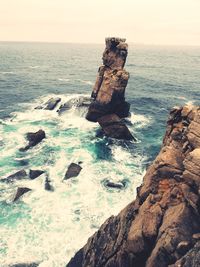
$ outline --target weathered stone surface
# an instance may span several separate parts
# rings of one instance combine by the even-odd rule
[[[31,189],[26,187],[19,187],[17,190],[16,194],[13,200],[13,202],[17,201],[21,196],[30,191],[31,191]]]
[[[80,172],[82,169],[83,168],[79,165],[74,163],[71,163],[68,168],[64,178],[64,180],[66,180],[70,178],[78,176]]]
[[[116,216],[110,217],[92,237],[90,237],[86,245],[77,252],[74,257],[67,265],[67,267],[129,267],[136,266],[141,267],[174,266],[195,267],[200,266],[199,242],[200,224],[200,177],[199,166],[200,162],[199,155],[199,137],[198,132],[200,125],[200,108],[198,107],[185,107],[173,109],[170,113],[165,136],[163,140],[163,146],[159,154],[153,163],[148,169],[144,178],[143,183],[137,190],[137,195],[136,200],[131,203]],[[190,125],[194,122],[199,124],[195,129]],[[191,130],[195,136],[196,142],[191,139]]]
[[[126,60],[128,47],[124,39],[118,38],[106,38],[106,48],[103,54],[103,65],[99,69],[97,77],[92,93],[93,102],[90,105],[86,117],[86,119],[93,122],[97,122],[103,116],[111,114],[115,114],[121,118],[124,118],[130,115],[129,114],[130,104],[125,101],[125,91],[128,81],[129,77],[129,73],[123,68]]]
[[[134,138],[127,127],[116,114],[111,114],[103,116],[102,117],[98,119],[98,121],[104,132],[106,136],[112,137],[112,138],[128,140],[133,140]]]
[[[41,130],[37,130],[39,131],[33,133],[33,132],[28,133],[27,132],[26,137],[29,142],[27,146],[23,148],[20,149],[20,151],[23,151],[21,152],[28,150],[30,148],[35,146],[43,140],[46,136],[44,131],[40,129]]]
[[[0,179],[1,182],[6,182],[8,183],[16,181],[14,180],[19,180],[27,178],[27,174],[25,170],[20,170],[13,174],[8,176],[8,177]]]

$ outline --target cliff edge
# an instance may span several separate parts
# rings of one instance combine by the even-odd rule
[[[186,106],[182,108],[175,108],[171,110],[161,150],[151,166],[148,169],[144,178],[143,183],[137,190],[137,195],[136,200],[132,202],[117,215],[109,218],[92,237],[90,237],[86,245],[80,249],[66,266],[71,267],[135,267],[180,266],[189,267],[200,266],[200,167],[200,107],[192,107]]]

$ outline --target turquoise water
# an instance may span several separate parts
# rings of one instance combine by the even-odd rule
[[[161,144],[168,112],[171,107],[184,104],[199,103],[200,97],[200,77],[199,73],[200,53],[200,48],[136,47],[130,46],[126,69],[130,72],[131,76],[127,90],[127,99],[131,104],[131,115],[129,119],[129,128],[138,141],[135,143],[96,138],[97,124],[89,122],[84,119],[85,110],[75,107],[60,116],[56,111],[37,110],[33,109],[53,96],[60,96],[63,103],[72,98],[78,98],[82,95],[89,96],[95,79],[98,67],[101,63],[102,45],[43,44],[0,43],[0,120],[0,145],[1,149],[0,166],[0,178],[5,177],[20,169],[41,169],[48,172],[54,191],[48,192],[44,190],[45,174],[32,181],[26,179],[9,184],[0,183],[0,266],[5,267],[12,263],[37,261],[41,262],[40,266],[57,267],[63,267],[71,257],[87,240],[110,215],[116,214],[136,196],[136,187],[140,185],[147,166],[149,165],[159,150]],[[45,130],[47,138],[37,146],[25,152],[19,152],[19,148],[24,146],[26,142],[24,136],[28,131],[36,131],[41,128]],[[70,163],[82,161],[82,170],[78,177],[63,182],[64,175]],[[127,180],[127,187],[123,190],[106,189],[103,183],[106,178],[115,181]],[[32,189],[19,202],[11,203],[18,186],[25,186]]]

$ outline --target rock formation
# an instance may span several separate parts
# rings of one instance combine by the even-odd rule
[[[129,73],[123,69],[126,61],[128,46],[125,42],[125,39],[117,38],[106,38],[106,46],[105,50],[103,54],[103,65],[99,69],[97,78],[92,92],[92,96],[93,100],[89,107],[86,117],[89,121],[95,122],[99,122],[105,134],[106,135],[114,138],[121,139],[133,139],[133,137],[124,123],[120,122],[120,118],[128,117],[129,113],[130,104],[125,101],[125,89],[127,85],[129,77]],[[115,121],[114,125],[113,130],[106,130],[102,123],[102,119],[106,125],[109,124],[110,125],[109,129],[113,128],[111,125]]]
[[[161,150],[153,163],[148,169],[144,178],[143,183],[137,190],[137,195],[136,200],[131,203],[126,207],[116,216],[111,216],[92,237],[90,237],[86,245],[77,252],[74,257],[67,265],[67,267],[144,267],[173,266],[195,267],[200,266],[200,255],[199,251],[200,245],[200,107],[186,107],[180,108],[174,108],[170,113],[170,117],[167,123],[167,127]]]

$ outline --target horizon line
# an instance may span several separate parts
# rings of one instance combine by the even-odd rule
[[[32,41],[16,40],[0,40],[0,43],[30,43],[47,44],[74,44],[91,45],[102,45],[106,43],[104,42],[78,42],[56,41],[40,41],[36,40]],[[126,42],[130,45],[143,46],[164,46],[187,47],[200,47],[200,43],[199,45],[197,44],[192,45],[190,44],[161,44],[151,43],[133,42]]]

